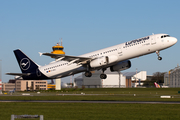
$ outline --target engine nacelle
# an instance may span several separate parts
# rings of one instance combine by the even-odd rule
[[[90,65],[92,68],[97,67],[104,66],[102,65],[107,65],[109,60],[108,61],[108,57],[107,56],[103,56],[101,57],[96,59],[90,62]]]
[[[118,58],[116,55],[110,55],[112,56],[108,56],[108,63],[110,63],[117,62]]]
[[[103,56],[96,59],[90,62],[90,66],[93,68],[103,66],[117,61],[118,59],[118,57],[114,55],[110,55],[112,56]]]
[[[116,71],[120,71],[125,70],[131,67],[131,62],[129,60],[125,60],[125,61],[120,62],[115,65],[111,66],[110,68],[111,72]]]

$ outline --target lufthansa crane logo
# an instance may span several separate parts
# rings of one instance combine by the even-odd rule
[[[20,62],[20,66],[22,70],[28,70],[30,66],[30,62],[29,59],[25,58],[23,58]]]

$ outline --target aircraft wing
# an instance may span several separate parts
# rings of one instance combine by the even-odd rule
[[[49,56],[58,60],[55,61],[59,61],[62,60],[74,63],[74,62],[82,64],[84,64],[88,61],[92,59],[93,58],[85,57],[71,56],[66,55],[62,54],[58,54],[48,53],[40,53],[40,55],[44,55]]]
[[[20,76],[28,76],[32,73],[6,73],[6,75],[12,75],[17,76],[15,75]]]

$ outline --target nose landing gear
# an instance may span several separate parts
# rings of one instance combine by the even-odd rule
[[[157,57],[158,55],[158,60],[162,60],[162,57],[160,57],[160,52],[158,51],[156,51]]]
[[[158,60],[162,60],[162,57],[158,57]]]

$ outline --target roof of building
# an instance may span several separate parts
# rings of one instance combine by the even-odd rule
[[[123,76],[127,76],[131,77],[137,74],[138,73],[140,72],[138,71],[136,72],[122,72]]]

